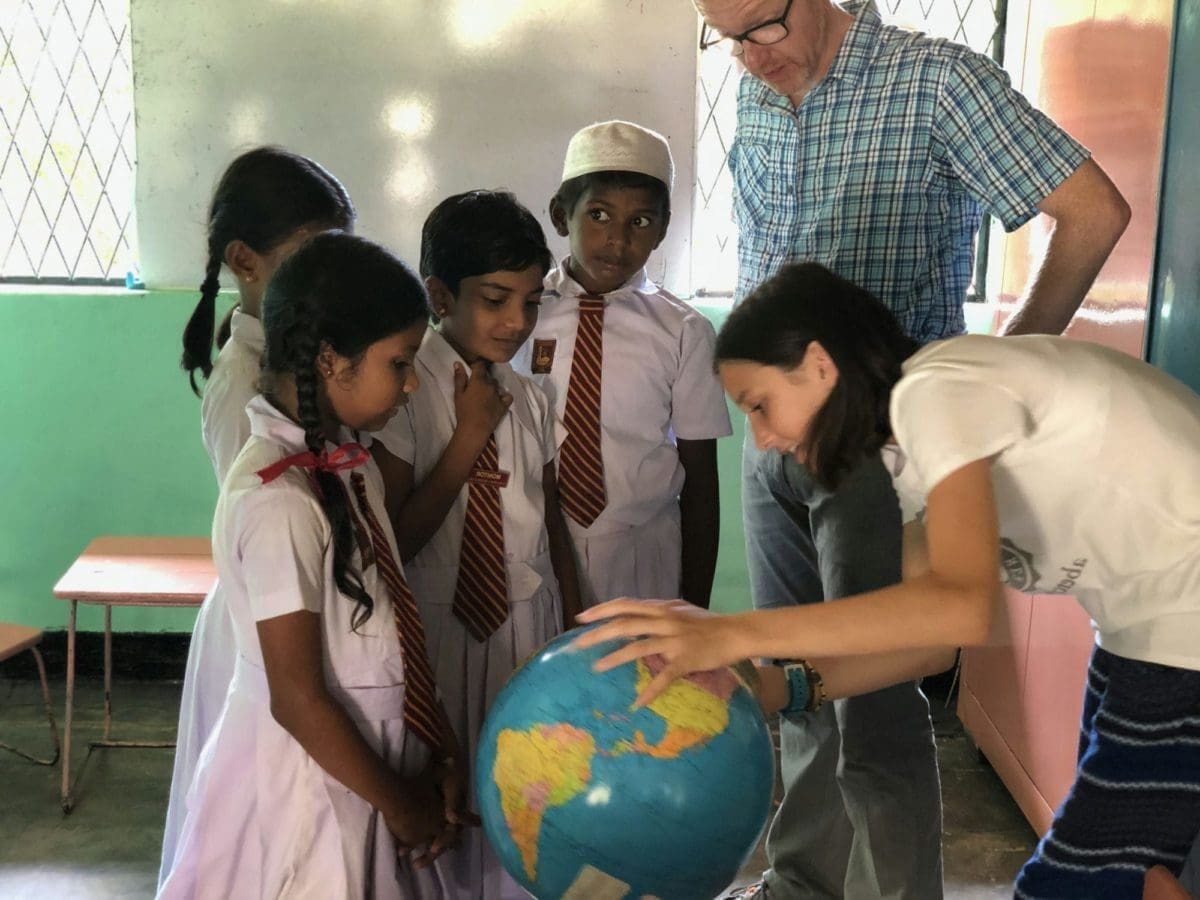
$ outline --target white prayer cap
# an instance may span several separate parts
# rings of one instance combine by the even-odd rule
[[[577,132],[572,138],[567,149],[562,176],[563,182],[578,176],[603,171],[630,171],[644,174],[660,180],[670,189],[673,185],[674,165],[667,141],[662,135],[631,122],[614,120],[590,125]]]

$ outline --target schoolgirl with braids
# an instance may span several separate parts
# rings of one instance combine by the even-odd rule
[[[209,208],[206,270],[199,301],[184,331],[182,363],[194,390],[199,393],[198,375],[206,379],[201,405],[201,436],[219,485],[251,432],[245,406],[256,394],[264,340],[260,314],[264,288],[275,269],[307,238],[327,228],[350,229],[356,211],[342,184],[316,162],[281,148],[265,146],[243,153],[230,164],[218,182]],[[190,783],[197,759],[223,704],[233,672],[233,631],[218,584],[203,604],[194,628],[181,699],[173,784],[184,787]],[[230,333],[214,363],[212,357],[216,302],[223,267],[237,284],[239,300],[226,320]],[[171,792],[164,834],[160,879],[173,860],[176,840],[187,808],[182,788]]]
[[[406,266],[377,244],[339,231],[313,237],[280,266],[267,290],[264,305],[265,350],[261,393],[246,406],[252,434],[224,480],[213,527],[214,557],[234,626],[238,662],[228,696],[187,792],[189,801],[177,848],[159,889],[162,898],[222,897],[430,898],[455,896],[443,874],[442,852],[478,820],[466,811],[464,760],[437,696],[423,631],[388,522],[380,473],[360,439],[385,426],[419,385],[413,363],[427,324],[426,295],[420,282]]]

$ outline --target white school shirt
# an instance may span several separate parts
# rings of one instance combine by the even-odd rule
[[[202,438],[219,484],[250,435],[250,423],[246,411],[247,403],[259,393],[258,384],[265,339],[262,323],[259,319],[239,311],[232,313],[230,338],[219,353],[203,392],[201,408]]]
[[[907,519],[913,519],[929,492],[946,476],[971,461],[996,456],[991,470],[1000,528],[1002,574],[1007,585],[1023,592],[1074,595],[1093,619],[1101,646],[1120,657],[1200,670],[1200,397],[1161,371],[1110,348],[1059,337],[1037,336],[1006,337],[966,336],[929,344],[908,360],[891,398],[891,422],[899,450],[885,453]]]
[[[303,430],[258,395],[246,407],[252,435],[226,476],[213,524],[214,557],[234,626],[239,658],[233,683],[189,787],[186,814],[175,853],[165,873],[158,896],[167,899],[264,896],[317,896],[348,900],[369,895],[394,900],[453,896],[453,889],[443,880],[441,863],[417,873],[397,860],[395,845],[379,812],[324,771],[273,718],[256,622],[303,610],[319,614],[325,683],[370,746],[399,775],[415,775],[429,764],[430,750],[404,728],[404,656],[387,590],[376,563],[364,568],[357,544],[349,563],[375,602],[370,618],[354,627],[355,601],[340,593],[333,578],[332,532],[305,470],[293,468],[264,484],[257,471],[286,456],[306,450]],[[357,517],[350,473],[363,473],[369,505],[381,523],[386,523],[382,479],[373,460],[362,467],[338,473]],[[390,526],[383,531],[398,561]]]
[[[509,474],[508,484],[501,489],[505,553],[508,566],[510,602],[532,596],[553,574],[549,567],[549,540],[545,525],[543,468],[556,458],[559,446],[566,435],[565,427],[556,419],[542,390],[504,364],[492,364],[491,373],[501,387],[513,397],[512,405],[495,432],[500,470]],[[457,361],[470,373],[470,367],[437,330],[428,329],[415,360],[421,385],[383,430],[371,436],[381,441],[390,453],[413,466],[414,485],[426,479],[442,455],[456,427],[453,366]],[[448,574],[458,570],[469,488],[464,485],[438,530],[410,563],[413,587],[422,603],[444,600],[430,595],[431,590],[439,594],[454,590],[455,577],[426,577],[426,572]]]
[[[605,295],[601,381],[601,447],[608,504],[584,534],[592,536],[636,527],[669,513],[676,506],[685,476],[675,441],[716,439],[733,433],[723,391],[713,369],[714,329],[702,313],[655,285],[642,270],[619,288]],[[568,256],[547,276],[539,320],[530,338],[513,359],[513,368],[528,376],[546,392],[559,419],[564,416],[579,315],[578,297],[586,291],[567,273]]]

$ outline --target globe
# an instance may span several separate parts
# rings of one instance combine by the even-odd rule
[[[633,700],[664,663],[655,656],[599,674],[590,669],[595,661],[620,645],[615,641],[582,650],[570,646],[583,629],[576,629],[552,640],[515,673],[494,702],[480,736],[475,772],[479,810],[487,836],[507,871],[539,900],[550,898],[712,898],[731,882],[756,845],[769,813],[774,773],[773,746],[756,698],[732,668],[699,673],[678,680],[650,705],[634,711]]]

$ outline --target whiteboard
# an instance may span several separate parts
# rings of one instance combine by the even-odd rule
[[[677,163],[672,222],[667,238],[651,260],[650,276],[683,297],[689,293],[689,251],[693,177],[697,18],[690,0],[210,0],[200,3],[165,0],[132,0],[137,156],[136,206],[142,275],[148,287],[196,289],[204,275],[206,209],[220,172],[237,153],[261,143],[279,144],[320,161],[347,186],[359,212],[358,232],[388,246],[416,267],[421,223],[435,204],[450,194],[474,188],[508,188],[538,215],[556,255],[566,254],[566,243],[551,230],[546,206],[558,183],[566,143],[579,127],[608,118],[629,118],[666,135]]]

